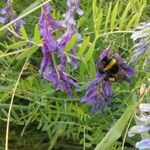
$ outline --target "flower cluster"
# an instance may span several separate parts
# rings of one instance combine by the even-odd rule
[[[93,105],[93,112],[96,112],[100,106],[101,110],[103,110],[105,106],[111,106],[110,96],[111,97],[113,96],[112,87],[112,83],[113,81],[117,81],[121,82],[125,80],[125,81],[130,82],[129,76],[134,76],[135,74],[134,70],[125,63],[122,59],[118,53],[112,54],[111,55],[110,50],[111,49],[107,48],[100,54],[97,64],[97,71],[95,79],[89,83],[86,94],[85,95],[82,99],[81,101],[89,104],[92,103]]]
[[[42,42],[42,48],[43,58],[41,64],[41,66],[39,72],[43,77],[46,80],[50,81],[55,87],[55,88],[63,90],[69,94],[67,95],[71,95],[71,88],[74,87],[78,87],[78,85],[74,79],[69,75],[64,71],[66,71],[67,57],[65,53],[64,54],[64,50],[66,46],[72,37],[74,35],[78,33],[77,31],[76,22],[74,18],[75,13],[77,13],[81,15],[83,13],[81,9],[79,7],[79,2],[75,0],[67,0],[67,5],[69,8],[68,12],[64,15],[65,19],[62,21],[57,21],[50,15],[51,11],[51,8],[49,4],[43,5],[41,15],[39,21],[40,31],[43,39]],[[54,35],[53,33],[56,28],[58,30],[62,28],[66,30],[65,31],[57,40],[54,39]],[[76,53],[75,48],[72,48],[71,50],[73,57],[70,58],[71,62],[76,69],[77,66],[77,62],[75,58]],[[59,60],[59,64],[56,64],[55,58],[55,54],[57,56]]]
[[[12,20],[16,19],[17,17],[16,12],[15,11],[11,9],[11,1],[9,0],[7,0],[6,5],[4,8],[0,9],[0,16],[1,14],[0,19],[0,23],[6,24],[10,22]],[[20,34],[20,26],[23,24],[25,24],[24,20],[21,19],[17,21],[14,23],[14,31],[18,34]],[[7,35],[10,36],[13,34],[11,32],[7,32]]]
[[[142,56],[144,55],[142,54],[146,54],[145,57],[144,67],[147,67],[145,68],[149,67],[149,63],[150,59],[149,54],[150,56],[150,32],[149,34],[150,26],[150,22],[146,23],[142,23],[140,24],[136,27],[134,32],[131,37],[135,43],[134,45],[135,53],[132,59],[133,59],[133,61],[138,59]]]
[[[79,0],[68,0],[67,3],[68,8],[68,12],[67,12],[62,16],[65,18],[62,22],[63,27],[67,30],[62,34],[58,40],[58,45],[59,45],[61,49],[60,51],[62,52],[60,58],[62,61],[61,65],[61,69],[64,70],[66,65],[66,56],[63,51],[64,51],[64,49],[68,42],[69,42],[73,35],[77,34],[79,38],[79,34],[78,34],[76,22],[74,17],[76,13],[80,15],[84,14],[83,13],[83,12],[79,7]],[[77,69],[77,59],[76,61],[75,57],[71,57],[71,62],[75,69],[76,67]],[[75,56],[76,56],[76,50],[77,49],[73,48],[71,50],[72,55]]]
[[[131,137],[135,135],[135,134],[139,134],[150,131],[150,104],[141,103],[139,106],[139,110],[141,111],[136,114],[135,115],[136,119],[140,121],[142,123],[139,125],[134,126],[129,130],[128,135]],[[136,148],[140,149],[144,150],[142,149],[146,149],[150,148],[150,138],[145,138],[147,139],[144,139],[136,143]]]

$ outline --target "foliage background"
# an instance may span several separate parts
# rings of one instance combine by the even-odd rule
[[[78,29],[83,38],[79,45],[76,46],[80,60],[79,69],[73,70],[69,64],[66,71],[76,78],[81,85],[80,89],[74,91],[73,98],[68,98],[65,92],[57,91],[46,81],[41,78],[38,73],[40,62],[42,57],[39,46],[40,42],[40,37],[37,24],[40,13],[40,8],[24,18],[27,23],[24,28],[22,26],[22,37],[6,38],[4,31],[0,33],[0,120],[0,149],[4,149],[5,145],[5,134],[6,124],[10,102],[12,94],[22,67],[24,69],[15,94],[10,120],[9,145],[9,149],[30,149],[34,150],[51,149],[84,149],[88,150],[93,149],[98,145],[97,149],[101,147],[109,150],[134,149],[135,141],[139,141],[140,137],[130,138],[126,137],[126,126],[136,123],[133,121],[128,123],[134,107],[138,101],[138,91],[143,82],[144,84],[150,76],[150,73],[145,74],[145,72],[142,68],[143,59],[131,64],[137,72],[137,76],[133,78],[131,86],[126,83],[115,83],[113,87],[115,95],[112,99],[113,105],[113,109],[108,108],[102,113],[100,112],[96,115],[91,114],[91,107],[80,103],[80,98],[84,95],[86,87],[88,81],[93,79],[96,71],[95,64],[100,52],[111,44],[112,51],[120,53],[130,64],[130,59],[133,54],[133,44],[130,37],[136,25],[140,22],[146,22],[149,18],[149,5],[147,0],[91,0],[87,1],[81,0],[80,5],[85,14],[81,18],[77,17]],[[14,0],[13,5],[18,14],[23,14],[40,4],[39,0],[36,1]],[[59,20],[62,19],[62,14],[67,10],[65,1],[53,0],[51,2],[53,16]],[[27,40],[35,42],[32,46],[27,44]],[[0,1],[0,7],[4,7],[4,2]],[[118,121],[122,115],[123,119]],[[115,124],[118,128],[113,128]]]

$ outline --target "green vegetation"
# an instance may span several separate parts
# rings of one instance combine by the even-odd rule
[[[13,38],[7,38],[5,35],[6,29],[2,30],[2,25],[0,25],[0,113],[0,150],[5,149],[6,128],[11,102],[13,102],[10,114],[9,145],[9,150],[44,150],[48,149],[81,150],[92,150],[96,148],[96,150],[119,150],[134,149],[135,142],[139,140],[141,137],[130,138],[126,135],[130,124],[135,124],[133,115],[133,111],[138,103],[139,97],[139,89],[143,83],[147,83],[147,79],[150,78],[150,72],[146,72],[142,69],[142,65],[145,55],[139,60],[133,63],[129,62],[133,53],[133,42],[130,37],[133,32],[135,27],[141,22],[146,22],[149,18],[149,8],[148,0],[90,0],[88,1],[80,0],[80,6],[84,12],[84,16],[77,17],[78,29],[82,37],[80,47],[77,47],[77,57],[79,61],[79,68],[75,71],[69,64],[66,71],[73,76],[81,85],[81,89],[74,89],[72,98],[69,98],[66,93],[55,89],[49,82],[42,79],[38,72],[42,57],[40,45],[41,41],[38,23],[38,18],[40,14],[40,9],[35,8],[44,2],[32,0],[28,1],[24,0],[14,0],[13,6],[17,13],[25,17],[26,24],[21,28],[22,37],[15,34]],[[81,97],[85,94],[87,83],[95,77],[96,69],[96,62],[100,53],[110,45],[113,52],[117,52],[137,71],[137,76],[133,77],[131,86],[127,83],[115,83],[113,89],[115,96],[111,99],[113,104],[113,109],[107,108],[102,112],[95,115],[91,113],[91,106],[85,104],[80,102]],[[62,20],[62,15],[66,9],[66,1],[51,0],[52,10],[52,14],[55,19]],[[75,35],[68,44],[65,50],[66,54],[70,55],[69,49],[73,46],[76,41]],[[4,7],[4,2],[0,2],[0,7]],[[147,97],[147,102],[150,101]],[[31,12],[34,8],[35,11]]]

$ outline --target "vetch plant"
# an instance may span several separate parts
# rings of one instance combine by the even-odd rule
[[[12,4],[11,0],[7,0],[6,5],[4,8],[0,9],[0,23],[5,24],[9,23],[10,21],[16,19],[17,17],[16,10],[15,12],[12,8]],[[25,21],[23,19],[19,19],[21,20],[16,21],[13,26],[14,31],[18,34],[20,35],[21,34],[20,32],[20,28],[22,24],[25,24]],[[12,36],[12,33],[8,31],[7,34],[8,36]]]
[[[137,0],[120,2],[119,0],[111,1],[100,1],[96,0],[90,1],[68,0],[63,1],[39,0],[34,1],[4,0],[0,2],[0,7],[3,8],[5,2],[7,6],[0,11],[0,32],[1,39],[0,44],[0,68],[1,72],[0,81],[0,126],[5,129],[6,125],[3,122],[7,121],[6,136],[2,129],[1,133],[0,147],[7,149],[18,149],[22,143],[30,143],[32,145],[24,144],[25,149],[44,149],[92,149],[96,146],[96,150],[134,149],[135,140],[126,138],[126,134],[132,119],[133,111],[137,105],[137,90],[145,81],[148,82],[149,72],[145,73],[142,69],[141,64],[148,64],[148,49],[144,51],[142,55],[133,64],[137,69],[137,75],[131,86],[126,85],[132,81],[131,77],[135,75],[135,71],[129,66],[130,62],[126,62],[121,56],[125,58],[132,57],[129,50],[132,45],[130,34],[134,32],[133,30],[143,16],[142,20],[146,21],[147,15],[147,0],[141,1]],[[114,52],[108,48],[101,53],[97,60],[97,51],[108,45],[113,45]],[[145,41],[149,35],[134,40],[135,44],[141,41]],[[144,131],[149,130],[149,126],[142,123],[141,127]],[[142,31],[141,35],[149,32],[147,27],[147,30],[136,29],[135,32]],[[97,111],[102,111],[107,107],[115,106],[102,114]],[[90,110],[86,105],[91,104],[93,113],[97,113],[97,115],[92,115]],[[18,23],[19,18],[27,20],[25,27],[22,22]],[[122,56],[114,50],[120,48]],[[86,11],[84,15],[79,6],[80,1],[82,9]],[[31,133],[33,136],[32,141],[28,142]],[[22,140],[18,141],[19,137],[21,132]],[[142,140],[146,134],[141,134]],[[15,6],[17,14],[13,11]],[[84,90],[87,84],[87,91]],[[142,113],[148,115],[148,112]],[[98,63],[95,65],[96,59]],[[15,139],[12,143],[11,139]],[[144,109],[149,109],[149,106]]]
[[[76,25],[76,22],[74,18],[75,13],[81,14],[82,16],[83,12],[79,7],[79,1],[71,0],[67,0],[67,5],[69,8],[68,12],[64,14],[65,19],[62,21],[57,21],[50,15],[51,9],[49,4],[43,5],[41,15],[39,21],[40,31],[43,39],[42,40],[42,48],[43,58],[41,64],[41,66],[39,72],[43,77],[44,79],[49,81],[53,84],[55,88],[60,89],[66,92],[71,96],[72,95],[71,90],[72,87],[78,87],[78,85],[74,79],[64,71],[66,71],[67,60],[67,56],[64,51],[66,46],[73,36],[78,33]],[[71,50],[72,56],[69,58],[74,67],[77,68],[77,60],[75,59],[76,53],[76,52],[75,48],[71,48]],[[54,39],[54,35],[53,33],[54,29],[62,29],[60,28],[65,28],[65,32],[56,40]],[[54,55],[56,55],[59,60],[59,64],[56,63]]]

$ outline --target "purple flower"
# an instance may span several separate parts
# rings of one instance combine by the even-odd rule
[[[0,16],[1,14],[0,19],[0,23],[6,24],[10,22],[12,20],[16,19],[17,17],[16,12],[15,11],[11,9],[11,4],[10,0],[8,0],[5,7],[1,9],[0,10]],[[25,21],[22,19],[19,20],[14,23],[14,31],[18,34],[20,35],[21,33],[20,32],[20,28],[22,24],[25,24]],[[8,36],[12,36],[12,33],[8,31],[7,34]]]
[[[9,0],[8,0],[5,7],[1,9],[0,10],[0,15],[1,15],[0,19],[0,23],[8,23],[11,16],[11,4]]]
[[[68,11],[63,15],[65,19],[62,22],[64,28],[66,28],[66,30],[58,40],[58,44],[61,48],[61,51],[64,51],[64,49],[72,37],[73,35],[77,34],[79,36],[77,29],[77,27],[76,23],[75,18],[74,19],[76,13],[80,15],[84,14],[83,13],[83,12],[79,7],[79,0],[67,0]],[[61,55],[60,57],[63,57],[60,59],[63,59],[63,63],[60,64],[61,69],[62,68],[65,68],[66,64],[66,60],[67,61],[65,56]],[[75,69],[76,67],[77,69],[77,61],[75,57],[71,57],[71,62]],[[71,49],[71,54],[74,56],[76,56],[76,49],[74,48]]]
[[[141,141],[136,143],[136,148],[141,149],[139,150],[144,150],[150,148],[150,138],[145,138],[147,139],[141,140]]]
[[[62,26],[50,16],[51,9],[49,4],[43,5],[41,15],[39,21],[40,31],[43,38],[42,41],[42,48],[43,58],[41,64],[41,66],[39,72],[43,77],[44,79],[49,81],[57,88],[61,88],[61,85],[59,73],[55,66],[52,58],[53,52],[58,52],[59,50],[59,49],[58,45],[54,39],[52,31],[54,29],[59,28]]]
[[[111,49],[107,48],[100,54],[97,64],[97,71],[95,79],[88,84],[88,87],[85,95],[82,99],[81,101],[84,102],[89,103],[87,104],[92,103],[93,105],[93,112],[96,112],[100,106],[101,110],[103,110],[105,106],[111,106],[111,102],[110,99],[113,95],[112,88],[112,82],[115,81],[121,82],[124,81],[130,82],[130,81],[129,77],[135,75],[135,71],[124,62],[118,53],[112,54],[111,55],[110,50]]]
[[[67,61],[66,63],[67,57],[65,53],[64,54],[64,49],[69,40],[71,39],[70,34],[68,34],[68,32],[66,37],[66,32],[61,36],[57,42],[55,41],[53,33],[54,29],[59,29],[63,28],[63,26],[62,22],[59,22],[54,19],[50,14],[51,12],[50,6],[51,5],[47,4],[43,6],[42,9],[41,15],[39,21],[40,31],[43,39],[42,40],[42,48],[43,58],[41,64],[41,66],[39,72],[43,77],[46,80],[50,81],[55,87],[56,88],[64,91],[68,93],[69,97],[70,96],[72,95],[71,91],[72,87],[78,87],[78,85],[74,79],[65,72]],[[54,60],[54,56],[55,54],[58,58],[60,63],[58,64],[56,64]],[[72,50],[74,54],[76,53]]]
[[[134,50],[134,55],[132,59],[135,60],[136,60],[143,56],[144,53],[147,53],[147,58],[149,55],[150,39],[150,32],[149,34],[150,26],[150,22],[146,23],[142,23],[137,26],[131,37],[135,43],[134,46],[135,52]],[[147,65],[149,65],[148,63]]]
[[[150,114],[149,116],[150,110],[150,104],[141,103],[139,106],[139,110],[137,114],[135,114],[136,119],[140,121],[142,123],[139,125],[133,126],[128,132],[128,136],[132,137],[133,136],[136,134],[139,134],[150,131]],[[147,139],[144,139],[136,143],[136,148],[143,150],[149,148],[150,148],[150,138],[145,138]]]
[[[108,81],[104,82],[105,75],[102,75],[97,72],[95,80],[94,80],[90,82],[89,82],[86,94],[85,95],[82,99],[81,102],[86,102],[88,104],[92,103],[93,105],[93,107],[92,112],[96,113],[98,109],[99,108],[101,108],[102,112],[103,111],[105,106],[111,106],[111,100],[110,102],[109,97],[111,97],[113,95],[112,90],[112,86],[110,82]],[[102,87],[101,85],[102,82]]]
[[[77,14],[82,15],[83,15],[84,12],[79,8],[79,0],[68,0],[67,2],[67,6],[70,7],[68,8],[74,12],[77,12]]]
[[[128,132],[128,136],[131,137],[135,135],[136,134],[140,134],[146,132],[150,130],[150,126],[146,125],[136,125],[138,126],[133,126]]]

